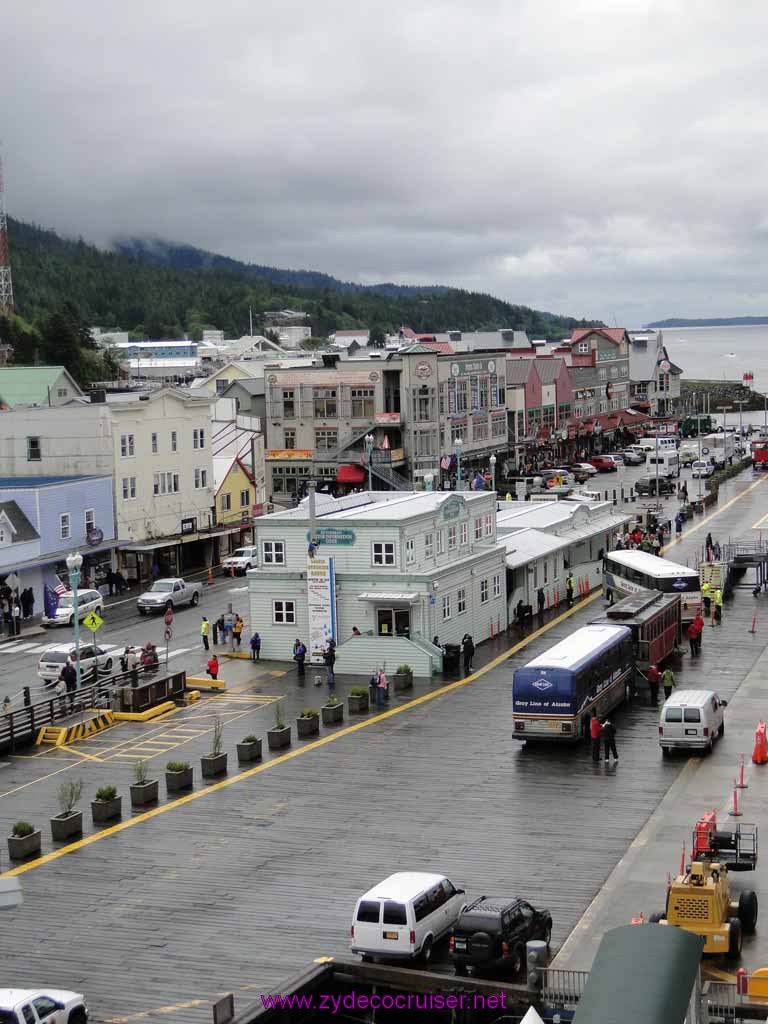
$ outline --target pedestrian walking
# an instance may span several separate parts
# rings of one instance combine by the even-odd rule
[[[537,596],[538,614],[541,618],[544,615],[546,599],[544,589],[540,587],[537,592]]]
[[[219,665],[218,656],[214,653],[208,661],[206,671],[213,681],[218,679]]]
[[[209,643],[209,635],[210,625],[208,620],[204,615],[202,619],[200,632],[203,646],[206,651],[210,650]]]
[[[721,588],[716,588],[714,595],[714,600],[715,622],[721,624],[722,619],[723,597]]]
[[[462,639],[462,646],[464,674],[469,675],[472,670],[472,666],[475,647],[471,634],[465,633]]]
[[[332,638],[328,643],[327,647],[323,655],[323,659],[326,667],[326,679],[329,689],[333,689],[335,685],[334,667],[336,658],[335,651],[335,642]],[[318,680],[315,685],[322,685]]]
[[[706,580],[702,583],[701,590],[705,617],[709,619],[712,594],[712,589],[710,581]]]
[[[687,631],[687,638],[689,641],[691,657],[695,657],[697,653],[697,649],[698,631],[695,624],[695,620],[689,624]]]
[[[606,719],[602,724],[602,734],[604,745],[604,759],[606,763],[609,761],[609,755],[618,761],[618,756],[615,741],[616,731],[616,727],[610,720]]]
[[[77,674],[76,667],[71,658],[62,669],[59,678],[64,681],[69,700],[69,707],[71,712],[74,705],[75,695],[77,687]]]
[[[676,538],[679,540],[681,537],[682,532],[683,522],[682,518],[679,512],[678,512],[675,518],[675,522]]]
[[[298,637],[295,641],[293,651],[293,658],[297,665],[297,674],[299,678],[303,678],[305,674],[305,669],[306,647]]]
[[[590,721],[590,735],[592,756],[592,760],[597,763],[600,759],[601,737],[602,726],[596,714],[593,714]]]
[[[570,571],[565,583],[566,587],[566,600],[567,608],[571,608],[573,603],[574,591],[574,579],[573,575]]]
[[[653,554],[660,557],[661,553],[661,542],[659,537],[657,533],[653,538],[651,542],[652,550]]]
[[[676,686],[675,676],[671,668],[667,667],[662,674],[661,680],[664,691],[665,700],[667,700],[671,697],[673,688]]]
[[[64,679],[60,676],[54,688],[54,693],[59,699],[59,712],[60,716],[64,716],[66,712],[66,698],[67,688]]]
[[[242,634],[244,627],[244,621],[238,614],[235,619],[232,630],[233,637],[238,649],[241,647]]]
[[[12,703],[10,697],[5,696],[3,703],[3,715],[7,716],[11,715],[12,711]]]
[[[722,560],[722,551],[720,543],[716,542],[713,548],[713,552],[714,560],[718,562]]]
[[[260,661],[261,638],[258,632],[254,632],[250,640],[251,658],[252,661]]]
[[[699,610],[697,610],[697,614],[692,624],[695,625],[697,633],[696,642],[696,652],[697,656],[701,654],[702,636],[705,623],[701,615]]]
[[[706,561],[712,561],[713,551],[714,546],[712,536],[710,532],[706,536],[705,543]]]
[[[374,674],[374,692],[376,706],[383,706],[386,702],[388,690],[388,680],[383,670],[379,669]]]
[[[656,665],[650,665],[647,672],[647,678],[649,686],[650,700],[651,707],[658,707],[658,699],[661,675]]]

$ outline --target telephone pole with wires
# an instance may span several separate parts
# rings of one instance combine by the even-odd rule
[[[8,241],[7,220],[5,209],[5,201],[2,155],[0,152],[0,312],[9,315],[13,312],[14,308],[9,243]]]

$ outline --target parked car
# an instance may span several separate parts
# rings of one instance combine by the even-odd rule
[[[54,615],[50,618],[44,614],[41,621],[44,626],[63,625],[74,625],[74,593],[70,591],[61,595]],[[78,590],[78,619],[81,620],[93,610],[103,616],[104,608],[104,598],[98,591],[89,589]]]
[[[657,494],[657,483],[658,485],[658,495],[674,494],[676,488],[674,482],[663,477],[656,478],[655,476],[641,478],[635,482],[634,488],[637,494],[644,496]]]
[[[727,706],[727,701],[721,699],[715,691],[707,690],[677,690],[664,704],[661,710],[659,722],[659,741],[663,754],[667,754],[674,749],[697,749],[711,753],[716,738],[724,735],[725,729],[723,708]]]
[[[599,472],[617,472],[618,468],[617,464],[610,456],[604,455],[595,455],[589,460],[595,469],[596,468]]]
[[[257,558],[258,548],[254,546],[240,548],[236,550],[222,561],[222,568],[224,575],[230,575],[230,570],[234,570],[235,574],[244,574],[249,570],[257,565]]]
[[[49,685],[53,685],[58,679],[62,669],[69,658],[74,658],[76,653],[75,644],[53,645],[46,649],[39,658],[37,675]],[[94,674],[94,668],[101,674],[109,675],[113,667],[113,659],[112,654],[103,648],[93,644],[81,644],[80,651],[81,674],[83,681],[92,681]]]
[[[434,945],[453,928],[465,901],[464,889],[457,889],[444,875],[422,872],[406,871],[393,874],[360,897],[355,906],[351,928],[351,950],[368,960],[378,957],[384,959],[407,960],[421,959],[425,964],[430,961]]]
[[[0,1024],[86,1024],[89,1016],[84,995],[68,991],[55,989],[37,990],[11,989],[0,989]]]
[[[505,970],[513,976],[519,975],[525,963],[527,940],[543,940],[549,947],[552,928],[552,918],[549,910],[536,910],[531,904],[519,898],[498,899],[484,896],[464,906],[455,925],[449,944],[449,951],[456,975],[464,975],[470,967],[474,973]]]
[[[137,601],[138,612],[143,615],[153,612],[172,610],[185,604],[195,607],[199,602],[202,591],[202,584],[198,582],[188,583],[180,578],[158,579],[153,583],[150,590],[140,595]]]
[[[546,486],[549,488],[557,486],[572,487],[576,484],[575,475],[566,469],[550,469],[539,471],[536,475],[540,477]]]
[[[708,458],[706,459],[698,460],[698,459],[693,462],[691,467],[692,473],[692,477],[697,478],[705,478],[711,476],[715,471],[715,464]]]
[[[645,452],[638,448],[630,447],[623,452],[623,460],[625,465],[643,465],[645,462]]]
[[[693,462],[698,458],[698,452],[696,448],[691,448],[681,447],[679,451],[680,466],[686,468],[692,466]]]
[[[619,466],[623,466],[625,461],[624,458],[623,453],[609,453],[606,457],[611,459]]]
[[[597,474],[597,470],[591,463],[583,462],[578,463],[573,463],[570,468],[578,480],[580,475],[586,479]]]

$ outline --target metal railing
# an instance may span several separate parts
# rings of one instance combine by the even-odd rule
[[[548,1005],[561,1007],[565,1009],[575,1007],[582,995],[589,976],[588,971],[547,968],[540,969],[542,984],[541,992],[542,998]]]
[[[733,983],[708,981],[704,984],[701,996],[701,1020],[706,1024],[720,1024],[720,1022],[728,1022],[735,1021],[737,1001],[736,985]]]

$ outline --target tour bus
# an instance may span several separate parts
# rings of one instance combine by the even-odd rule
[[[513,677],[513,737],[517,740],[576,742],[589,736],[589,721],[592,714],[603,717],[633,693],[635,666],[633,655],[631,630],[625,626],[601,624],[582,627],[525,666],[516,670]]]
[[[622,550],[608,552],[603,558],[603,595],[612,603],[627,596],[651,591],[679,594],[681,598],[681,620],[684,626],[693,620],[702,605],[699,574],[697,570],[673,562],[668,559],[637,550]]]

